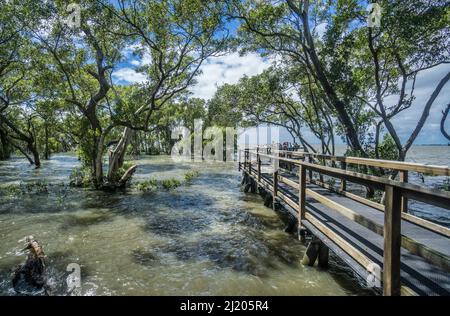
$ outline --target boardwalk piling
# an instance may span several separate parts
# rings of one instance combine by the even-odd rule
[[[319,247],[318,262],[318,266],[323,269],[324,269],[328,268],[329,254],[329,248],[322,242],[320,242]]]
[[[305,265],[309,266],[313,266],[319,254],[319,250],[320,242],[315,236],[310,242],[308,245],[302,260],[302,264]]]

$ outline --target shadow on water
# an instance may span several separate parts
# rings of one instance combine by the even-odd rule
[[[228,234],[221,235],[210,235],[202,236],[198,241],[188,241],[181,239],[174,240],[166,248],[159,250],[166,252],[173,253],[179,261],[203,261],[207,260],[212,263],[218,268],[224,269],[231,269],[235,271],[241,272],[260,277],[266,277],[270,271],[282,267],[281,263],[286,265],[297,266],[301,253],[299,253],[297,247],[286,247],[282,245],[289,239],[284,236],[275,241],[271,235],[271,240],[269,241],[261,237],[256,237],[256,233],[252,238],[244,237]]]
[[[64,221],[60,228],[66,230],[76,227],[93,225],[103,223],[108,221],[112,221],[114,217],[114,213],[107,209],[102,210],[95,209],[91,211],[86,211],[82,213],[84,214],[74,215],[70,214],[64,217]]]
[[[157,264],[160,264],[160,260],[158,256],[155,252],[142,250],[143,249],[136,249],[131,252],[131,254],[132,258],[135,263],[142,265],[149,266],[153,266]]]

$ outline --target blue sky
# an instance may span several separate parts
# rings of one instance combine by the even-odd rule
[[[197,78],[197,84],[190,89],[194,97],[208,99],[212,97],[218,86],[228,83],[237,83],[244,75],[251,76],[261,73],[271,65],[271,61],[263,58],[256,53],[252,53],[242,56],[234,52],[223,56],[210,58],[205,61],[201,68],[202,73]],[[423,107],[440,79],[450,70],[450,65],[446,64],[423,72],[417,79],[415,92],[416,98],[411,108],[398,115],[393,121],[402,141],[406,141],[414,128],[422,112]],[[442,116],[441,112],[450,101],[450,84],[447,83],[432,107],[427,122],[416,140],[415,144],[447,144],[448,142],[440,132],[440,121]],[[129,47],[124,53],[127,58],[113,73],[113,77],[116,82],[122,84],[129,84],[145,81],[145,76],[135,71],[137,66],[150,62],[149,56],[144,54],[142,59],[132,55],[133,47]],[[305,129],[304,133],[309,141],[313,143],[317,142],[310,132]],[[233,34],[238,24],[235,20],[227,25]],[[317,32],[323,32],[326,25],[320,25]],[[385,103],[395,102],[395,99],[386,98]],[[450,120],[447,120],[446,127],[450,131]],[[283,138],[287,137],[287,133],[282,133]]]

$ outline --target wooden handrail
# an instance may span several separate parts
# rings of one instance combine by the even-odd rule
[[[356,157],[346,156],[335,156],[322,154],[302,152],[278,150],[273,151],[282,154],[288,153],[292,156],[303,157],[310,157],[321,158],[326,160],[335,161],[348,164],[353,164],[363,166],[378,167],[378,168],[395,170],[402,171],[411,171],[429,174],[433,175],[450,176],[450,168],[447,166],[427,165],[418,163],[398,161],[377,159]],[[250,153],[252,150],[250,148]]]
[[[389,179],[360,173],[352,171],[345,170],[324,166],[277,156],[270,155],[259,153],[259,157],[264,157],[277,160],[291,163],[298,166],[304,166],[307,170],[316,172],[355,183],[367,186],[384,191],[386,185],[392,186],[400,188],[402,193],[405,197],[420,201],[450,210],[450,192],[438,191],[416,185],[409,183],[404,183]],[[254,153],[250,152],[248,153],[251,155]]]

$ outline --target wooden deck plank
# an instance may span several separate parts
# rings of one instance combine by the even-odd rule
[[[330,208],[307,196],[306,203],[306,210],[321,220],[321,222],[343,238],[359,251],[381,267],[383,266],[383,237],[342,215]],[[420,257],[402,248],[401,253],[401,279],[402,283],[421,295],[450,295],[450,275],[443,270],[429,263]],[[412,223],[402,220],[402,234],[410,237],[447,255],[450,251],[449,239]],[[326,197],[359,213],[382,225],[384,220],[384,213],[358,202],[313,184],[308,184],[308,188],[326,196]],[[298,204],[298,191],[283,183],[279,182],[279,191],[294,202]],[[354,270],[364,277],[365,267],[355,267],[355,261],[351,258],[343,258]],[[336,252],[339,247],[335,244],[330,246],[330,239],[326,240],[323,234],[316,236],[329,246],[332,251]],[[263,178],[269,183],[273,183],[270,174],[262,174]],[[311,223],[305,220],[303,224],[311,230]],[[337,255],[342,256],[342,248]],[[317,235],[317,227],[313,233]],[[292,180],[297,182],[295,178],[291,176]]]

